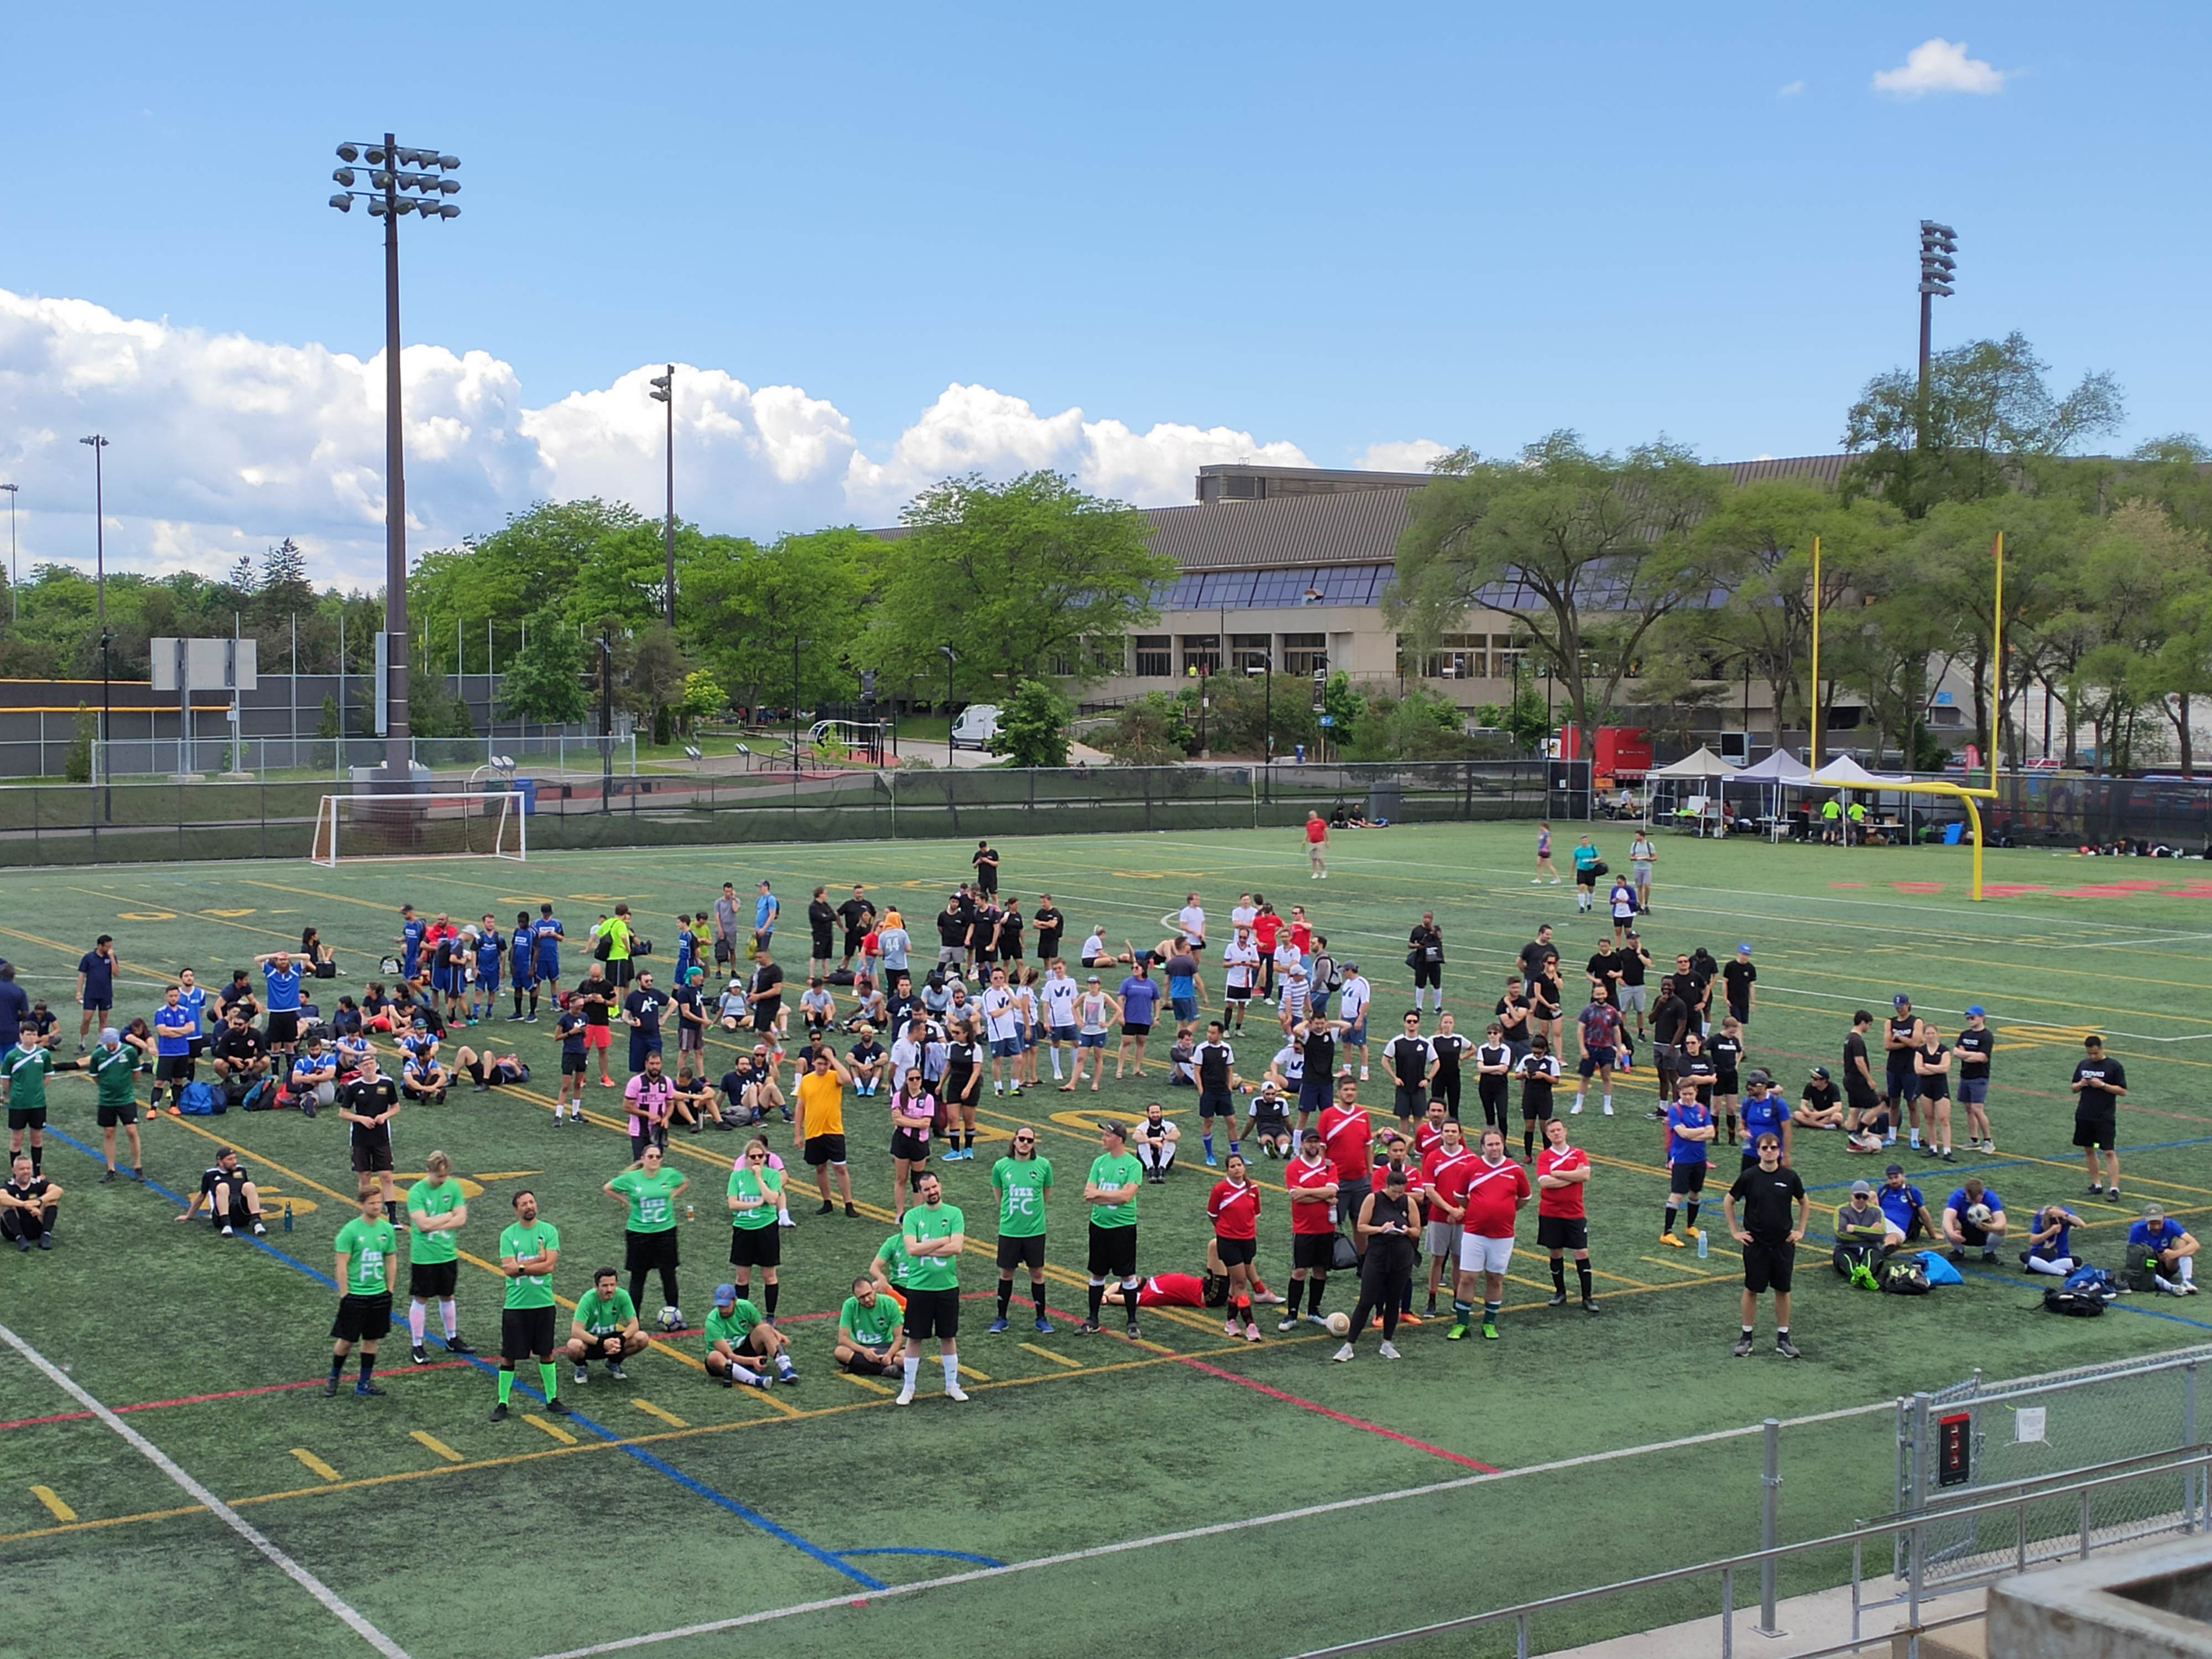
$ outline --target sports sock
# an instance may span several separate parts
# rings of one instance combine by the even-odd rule
[[[778,1305],[780,1285],[777,1281],[768,1281],[763,1287],[764,1311],[769,1319],[773,1320]]]
[[[1691,1231],[1695,1231],[1700,1206],[1698,1202],[1693,1200],[1687,1204],[1686,1210],[1686,1224]]]
[[[1232,1135],[1229,1149],[1231,1156],[1241,1156],[1241,1145],[1239,1140]]]
[[[1741,1334],[1743,1339],[1749,1340],[1754,1334],[1753,1327],[1747,1324],[1741,1327]]]
[[[410,1302],[408,1316],[409,1324],[413,1346],[419,1347],[424,1346],[427,1309],[422,1302]]]
[[[945,1385],[948,1391],[958,1386],[957,1353],[944,1353],[940,1358]]]
[[[1000,1280],[997,1291],[997,1317],[1001,1320],[1007,1318],[1012,1288],[1012,1279],[1008,1279]]]
[[[1209,1163],[1213,1159],[1214,1154],[1212,1133],[1209,1131],[1203,1133],[1201,1139],[1205,1154]]]
[[[1495,1323],[1502,1308],[1502,1302],[1486,1300],[1483,1304],[1484,1323]]]
[[[1459,1322],[1464,1324],[1471,1317],[1472,1305],[1469,1302],[1455,1297],[1451,1304],[1455,1318]]]
[[[497,1371],[497,1402],[503,1406],[508,1403],[514,1381],[514,1374],[511,1369],[503,1366]]]
[[[1592,1268],[1587,1261],[1577,1261],[1577,1267],[1582,1296],[1584,1300],[1592,1299],[1594,1289]]]
[[[363,1348],[360,1352],[358,1358],[358,1373],[361,1384],[365,1385],[371,1382],[375,1363],[374,1356]]]
[[[1142,1280],[1133,1279],[1124,1282],[1122,1286],[1124,1299],[1124,1311],[1128,1324],[1133,1328],[1138,1322],[1139,1293]]]
[[[331,1379],[334,1383],[341,1376],[345,1361],[345,1356],[341,1354],[334,1354],[331,1362]]]
[[[1047,1318],[1046,1305],[1046,1287],[1042,1281],[1032,1281],[1032,1299],[1036,1319]]]
[[[1674,1228],[1677,1214],[1677,1206],[1670,1203],[1664,1207],[1663,1232],[1672,1233]]]
[[[1613,1107],[1613,1097],[1608,1091],[1602,1096],[1602,1106],[1604,1110],[1610,1112]]]
[[[1318,1316],[1326,1285],[1326,1275],[1316,1272],[1309,1278],[1308,1310],[1310,1313]]]
[[[1787,1340],[1790,1334],[1789,1328],[1786,1325],[1778,1326],[1776,1333],[1778,1342]]]
[[[1533,1158],[1534,1138],[1534,1130],[1524,1130],[1523,1137],[1524,1149],[1524,1160]]]
[[[538,1367],[542,1389],[546,1401],[550,1405],[556,1397],[558,1370],[556,1364],[549,1361],[540,1361]]]
[[[1285,1317],[1295,1319],[1297,1316],[1305,1290],[1305,1281],[1294,1277],[1290,1281],[1288,1296],[1285,1307]]]
[[[42,1174],[43,1148],[34,1145],[30,1149],[30,1157],[33,1164],[34,1176]]]
[[[448,1342],[458,1335],[458,1315],[456,1300],[450,1298],[440,1298],[439,1306],[443,1333]]]
[[[1577,1112],[1583,1108],[1585,1103],[1586,1097],[1583,1091],[1578,1090],[1574,1099],[1574,1108]]]
[[[917,1384],[921,1361],[918,1356],[909,1354],[902,1359],[902,1373],[904,1387],[911,1391]]]
[[[1103,1304],[1104,1288],[1103,1280],[1094,1279],[1090,1283],[1088,1293],[1089,1322],[1094,1325],[1099,1322],[1099,1316]]]
[[[1555,1292],[1565,1295],[1565,1267],[1563,1259],[1554,1258],[1550,1262],[1551,1275]]]

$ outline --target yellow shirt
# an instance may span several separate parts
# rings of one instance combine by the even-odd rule
[[[842,1135],[844,1132],[842,1112],[842,1085],[834,1071],[819,1073],[810,1072],[799,1080],[796,1091],[802,1138],[809,1139],[825,1135]]]

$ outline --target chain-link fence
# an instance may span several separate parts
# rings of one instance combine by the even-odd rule
[[[526,795],[531,851],[648,846],[1182,830],[1291,828],[1311,812],[1393,823],[1574,817],[1587,810],[1586,774],[1579,763],[1534,761],[1297,766],[767,771],[606,772],[594,750],[586,772],[522,764],[513,779],[483,779],[483,788],[518,788]],[[17,864],[72,864],[307,856],[325,781],[102,784],[0,788],[0,856]]]
[[[1899,1514],[1931,1516],[1924,1534],[1924,1578],[1930,1583],[1979,1577],[2022,1557],[2030,1564],[2075,1553],[2083,1530],[2099,1546],[2203,1525],[2207,1496],[2192,1475],[2167,1486],[2141,1481],[2099,1490],[2085,1512],[2052,1503],[2026,1511],[2018,1536],[2008,1517],[2000,1536],[1989,1535],[1978,1517],[1942,1518],[1943,1507],[1997,1488],[2050,1480],[2083,1468],[2196,1445],[2200,1369],[2212,1364],[2212,1346],[2148,1358],[2078,1368],[2043,1376],[1990,1384],[1978,1376],[1899,1402]],[[1910,1565],[1900,1552],[1895,1569],[1903,1577]]]

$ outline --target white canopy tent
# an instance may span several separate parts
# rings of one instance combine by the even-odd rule
[[[1804,782],[1812,776],[1811,769],[1784,750],[1776,750],[1759,763],[1743,769],[1734,775],[1734,781],[1741,783],[1793,784]]]
[[[1816,773],[1803,780],[1808,786],[1816,787],[1878,789],[1912,782],[1911,778],[1903,775],[1884,775],[1869,772],[1854,758],[1847,756],[1832,759]]]
[[[1711,751],[1711,748],[1702,745],[1693,753],[1665,767],[1655,769],[1646,775],[1650,781],[1684,782],[1707,782],[1714,785],[1716,792],[1712,799],[1712,811],[1725,831],[1724,794],[1726,781],[1737,775],[1740,769]],[[1705,813],[1701,805],[1696,814],[1698,834],[1705,833]]]

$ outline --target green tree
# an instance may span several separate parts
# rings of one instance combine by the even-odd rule
[[[1416,683],[1401,697],[1379,696],[1369,699],[1345,743],[1344,757],[1353,762],[1442,761],[1465,758],[1476,751],[1478,745],[1464,733],[1462,714],[1450,698]]]
[[[706,537],[679,568],[679,626],[688,649],[748,707],[786,702],[792,695],[793,639],[807,641],[799,655],[799,698],[803,706],[851,695],[852,678],[846,665],[868,619],[867,603],[874,562],[884,544],[857,529],[841,527],[781,537],[767,550],[741,538]]]
[[[1224,675],[1209,678],[1207,684],[1212,702],[1209,742],[1214,751],[1263,757],[1267,736],[1272,731],[1275,755],[1287,754],[1298,744],[1314,744],[1319,731],[1313,703],[1311,680],[1299,675]]]
[[[1550,720],[1542,696],[1516,672],[1514,678],[1514,696],[1508,705],[1484,704],[1474,712],[1477,725],[1508,732],[1519,753],[1533,753],[1549,733]]]
[[[1117,711],[1113,725],[1101,738],[1101,745],[1118,765],[1155,766],[1177,763],[1188,759],[1195,746],[1195,732],[1190,720],[1190,711],[1178,698],[1154,690],[1132,700]]]
[[[1366,700],[1343,670],[1332,672],[1322,685],[1320,714],[1328,716],[1328,725],[1324,729],[1316,723],[1322,742],[1342,745],[1347,739],[1365,711]]]
[[[1115,640],[1156,618],[1152,596],[1179,574],[1174,560],[1149,550],[1149,525],[1133,507],[1086,494],[1061,475],[1037,471],[995,485],[975,475],[947,480],[922,493],[901,515],[908,533],[884,545],[875,610],[859,659],[902,678],[926,679],[944,669],[940,647],[951,642],[959,653],[954,695],[1001,703],[1014,686],[1071,667],[1065,678],[1081,682],[1103,674],[1085,647],[1088,640]]]
[[[691,722],[712,718],[722,713],[729,705],[729,695],[712,672],[705,670],[694,670],[686,674],[675,710],[688,727]]]
[[[555,725],[583,722],[590,708],[585,648],[575,630],[550,604],[530,617],[522,649],[509,662],[501,682],[501,709],[506,717]]]
[[[88,783],[92,781],[94,747],[97,733],[97,717],[90,713],[84,703],[80,702],[76,708],[72,740],[65,754],[64,776],[68,782]]]
[[[316,736],[320,739],[333,740],[340,738],[343,734],[340,713],[335,695],[327,693],[323,700]]]
[[[1620,456],[1590,452],[1574,432],[1561,431],[1528,447],[1512,462],[1486,461],[1465,449],[1436,462],[1437,481],[1413,495],[1398,550],[1398,583],[1383,609],[1410,652],[1427,651],[1443,633],[1461,630],[1470,611],[1487,611],[1510,619],[1565,692],[1571,718],[1587,732],[1595,714],[1610,704],[1639,656],[1647,635],[1663,617],[1711,591],[1689,532],[1720,496],[1721,483],[1687,451],[1662,439]]]
[[[2106,682],[2125,709],[2154,709],[2171,726],[2182,771],[2193,776],[2194,757],[2191,719],[2194,701],[2212,694],[2212,556],[2204,537],[2178,523],[2172,514],[2148,501],[2133,501],[2118,507],[2090,544],[2082,573],[2083,595],[2097,617],[2102,641],[2084,670]]]
[[[1013,766],[1023,768],[1062,768],[1067,764],[1069,746],[1068,723],[1074,713],[1073,702],[1048,680],[1034,679],[1021,683],[1000,707],[997,732],[986,744],[989,752],[1006,757]]]
[[[674,635],[663,624],[656,623],[638,635],[622,684],[625,701],[634,711],[649,716],[656,743],[670,742],[668,718],[674,706],[682,700],[692,666]]]

